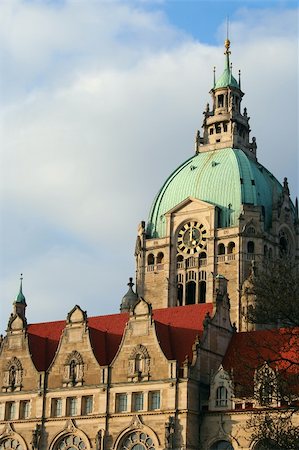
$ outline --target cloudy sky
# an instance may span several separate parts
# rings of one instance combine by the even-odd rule
[[[226,17],[229,13],[232,60],[235,73],[242,70],[242,88],[246,94],[243,103],[251,117],[252,136],[257,138],[259,160],[281,180],[288,175],[293,200],[298,193],[298,12],[296,1],[189,1],[1,0],[0,5],[1,113],[0,194],[0,287],[1,299],[0,332],[4,332],[18,287],[20,272],[24,273],[24,291],[27,301],[28,322],[62,319],[76,303],[92,315],[117,312],[129,276],[134,276],[134,250],[137,226],[141,220],[146,220],[152,200],[168,174],[192,154],[195,130],[201,126],[203,109],[209,98],[214,64],[220,76],[224,64],[223,47]]]

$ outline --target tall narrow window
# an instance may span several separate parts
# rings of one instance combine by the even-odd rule
[[[206,282],[204,281],[200,281],[199,284],[199,302],[201,303],[205,303],[206,301]]]
[[[77,415],[77,398],[75,397],[69,397],[67,400],[67,412],[69,416],[73,416]]]
[[[21,419],[25,419],[29,418],[29,415],[30,401],[26,400],[20,402],[20,417]]]
[[[254,254],[254,248],[255,250],[254,243],[253,241],[248,241],[247,246],[247,253],[252,254]]]
[[[137,392],[138,393],[133,393],[132,398],[132,411],[139,411],[143,410],[143,393]]]
[[[149,394],[149,410],[156,410],[160,409],[160,391],[150,391]]]
[[[6,403],[6,407],[5,416],[6,420],[12,420],[16,418],[16,406],[15,402],[8,402]]]
[[[54,417],[58,417],[62,416],[62,399],[60,398],[53,398],[51,404],[51,416]]]
[[[127,394],[125,393],[118,393],[120,394],[116,394],[116,412],[126,412],[127,410]]]
[[[228,395],[228,391],[227,390],[224,386],[221,386],[217,388],[216,395],[216,406],[218,406],[222,407],[227,406]]]
[[[183,302],[183,286],[180,282],[177,286],[177,306],[182,306]]]
[[[196,283],[193,281],[189,281],[186,285],[186,305],[195,304],[196,292]]]
[[[82,399],[82,415],[87,415],[92,413],[93,411],[93,396],[83,396]]]

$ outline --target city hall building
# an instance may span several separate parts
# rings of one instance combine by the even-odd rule
[[[292,203],[286,178],[280,183],[258,160],[256,139],[250,137],[249,117],[242,103],[241,81],[233,76],[230,61],[230,42],[226,39],[224,70],[220,78],[215,80],[210,92],[212,100],[205,108],[202,131],[196,133],[195,152],[169,176],[153,201],[147,222],[141,222],[138,228],[135,251],[136,265],[136,281],[130,280],[127,292],[121,302],[120,313],[91,317],[76,304],[62,321],[28,324],[26,318],[26,301],[21,284],[0,350],[0,450],[159,450],[166,449],[189,450],[213,450],[262,449],[268,443],[254,439],[248,425],[249,418],[264,411],[266,405],[278,408],[293,406],[283,404],[275,384],[275,375],[282,367],[271,362],[278,353],[284,352],[288,334],[279,329],[255,331],[246,319],[248,310],[255,300],[252,283],[254,267],[285,252],[291,258],[298,258],[298,205]],[[293,342],[292,350],[299,366],[298,339]],[[261,353],[258,349],[260,342],[270,343]],[[297,413],[291,417],[295,424],[299,421]],[[270,379],[271,390],[265,388]]]

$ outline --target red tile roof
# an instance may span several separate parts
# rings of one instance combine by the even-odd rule
[[[201,336],[203,329],[203,322],[206,312],[212,313],[213,305],[209,304],[190,305],[182,307],[177,307],[154,310],[153,313],[158,339],[165,356],[169,359],[176,359],[181,364],[186,355],[192,360],[192,347],[197,335]],[[129,318],[129,313],[118,314],[92,317],[88,318],[88,326],[90,333],[91,344],[95,355],[100,365],[107,365],[111,362],[119,347],[123,334],[125,326]],[[30,324],[27,329],[29,341],[29,346],[33,361],[38,371],[47,370],[51,363],[55,355],[62,332],[66,324],[65,321]]]
[[[273,369],[277,369],[283,375],[288,377],[292,376],[296,376],[299,384],[299,328],[279,328],[281,329],[263,330],[235,333],[232,338],[223,361],[223,365],[226,370],[233,371],[234,384],[239,387],[244,395],[249,395],[252,391],[255,369],[262,366],[266,361]],[[244,392],[246,387],[249,392]]]

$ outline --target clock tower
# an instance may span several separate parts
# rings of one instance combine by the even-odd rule
[[[244,318],[251,301],[244,294],[243,284],[250,274],[253,262],[257,265],[262,264],[269,258],[278,257],[282,251],[290,257],[298,257],[298,212],[291,201],[286,178],[283,185],[257,160],[257,147],[255,138],[250,139],[249,119],[246,108],[240,108],[244,94],[241,89],[240,71],[238,81],[233,75],[230,60],[230,42],[227,38],[225,42],[225,59],[224,70],[218,81],[215,77],[211,92],[212,102],[206,106],[201,132],[196,132],[195,153],[178,167],[167,179],[158,193],[151,208],[147,222],[143,222],[139,225],[135,251],[136,261],[136,288],[138,295],[143,297],[155,308],[160,308],[200,303],[213,302],[216,276],[224,276],[228,281],[228,290],[231,303],[231,316],[238,329],[246,329]]]

